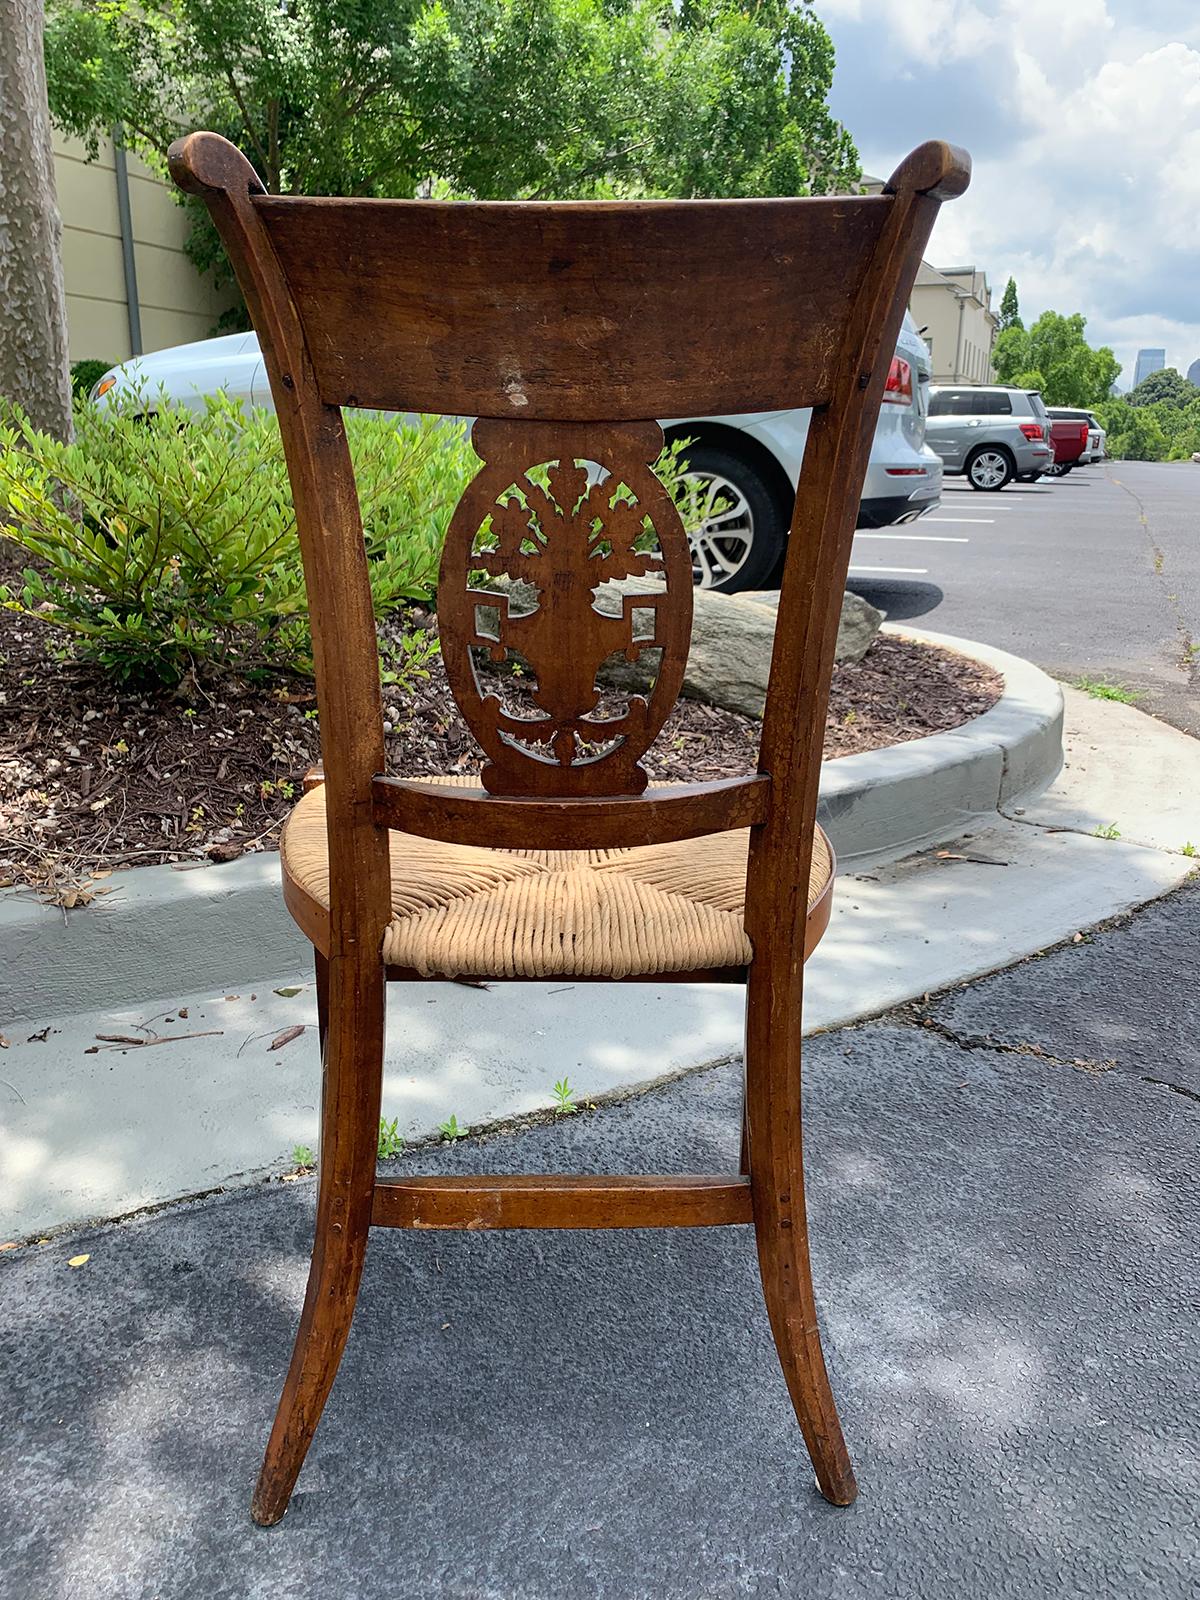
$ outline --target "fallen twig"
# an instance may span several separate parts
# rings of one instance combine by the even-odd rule
[[[204,1037],[220,1036],[224,1030],[204,1030],[180,1035],[154,1035],[145,1039],[127,1035],[118,1035],[96,1034],[95,1038],[112,1049],[119,1048],[123,1049],[132,1048],[141,1049],[172,1042],[177,1042]],[[96,1045],[86,1048],[85,1053],[99,1053],[101,1046]]]

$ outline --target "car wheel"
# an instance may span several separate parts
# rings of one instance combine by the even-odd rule
[[[766,586],[786,547],[787,520],[776,496],[758,468],[730,451],[703,445],[688,451],[681,474],[681,513],[691,549],[694,580],[699,587],[734,593]]]
[[[1061,477],[1067,475],[1072,469],[1073,463],[1059,463],[1057,461],[1048,468],[1049,475],[1056,477]]]
[[[973,489],[979,491],[997,491],[1003,489],[1014,476],[1014,463],[1007,451],[1000,447],[987,445],[976,448],[967,459],[965,471]]]
[[[1023,483],[1035,483],[1044,475],[1040,472],[1033,472],[1035,473],[1017,474],[1017,481]]]

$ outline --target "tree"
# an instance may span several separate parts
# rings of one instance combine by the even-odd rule
[[[271,192],[403,197],[432,193],[490,198],[803,194],[847,190],[860,176],[853,143],[826,107],[833,69],[833,44],[805,3],[765,0],[745,9],[728,0],[479,0],[109,0],[101,7],[50,0],[46,53],[52,110],[59,124],[92,144],[118,120],[141,155],[158,163],[173,137],[201,125],[226,134],[247,153]],[[217,239],[200,207],[194,209],[190,253],[200,267],[221,262]]]
[[[1159,420],[1149,407],[1133,407],[1124,399],[1113,399],[1098,407],[1097,414],[1108,434],[1106,445],[1107,453],[1117,459],[1144,460],[1162,460],[1168,457],[1169,439]]]
[[[1174,368],[1165,368],[1151,373],[1127,395],[1127,402],[1133,406],[1144,406],[1163,401],[1178,407],[1200,400],[1200,389],[1185,378]]]
[[[1066,316],[1047,310],[1028,331],[1018,321],[997,335],[992,360],[1000,383],[1034,387],[1027,379],[1035,377],[1047,404],[1091,408],[1105,400],[1121,367],[1110,347],[1091,348],[1084,336],[1086,321],[1081,314]]]
[[[1200,450],[1200,388],[1184,379],[1175,369],[1164,369],[1150,375],[1128,395],[1110,401],[1100,408],[1101,419],[1110,433],[1109,452],[1115,456],[1145,460],[1172,460],[1187,459]]]
[[[1020,316],[1017,287],[1014,277],[1009,276],[1000,304],[998,323],[999,332],[1002,332],[1010,327],[1015,327],[1023,329],[1024,325]]]
[[[61,257],[61,223],[57,209],[43,53],[43,11],[41,0],[0,0],[0,396],[18,403],[39,428],[61,439],[69,438],[71,423],[65,304]]]

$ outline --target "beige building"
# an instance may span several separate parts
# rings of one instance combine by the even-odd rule
[[[165,183],[135,156],[120,157],[109,140],[104,141],[97,162],[88,162],[83,144],[56,132],[53,139],[58,203],[63,223],[63,258],[71,360],[93,358],[116,362],[137,354],[206,337],[233,296],[216,292],[183,253],[188,219]]]
[[[991,308],[991,292],[984,272],[972,266],[938,269],[922,261],[910,301],[911,313],[930,349],[934,384],[984,384],[996,381],[990,357],[999,321]]]

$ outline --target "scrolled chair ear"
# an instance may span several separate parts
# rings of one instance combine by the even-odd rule
[[[961,148],[942,141],[933,140],[922,144],[905,157],[887,182],[885,192],[891,194],[922,194],[940,202],[959,197],[969,186],[972,168],[970,155]]]
[[[266,189],[253,166],[237,147],[221,136],[211,132],[199,131],[175,141],[169,148],[167,158],[170,175],[177,186],[185,192],[200,195],[223,191],[231,194],[266,194]]]

